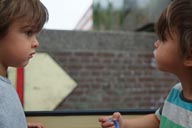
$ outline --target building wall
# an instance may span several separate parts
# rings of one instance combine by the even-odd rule
[[[76,109],[86,110],[89,109],[148,109],[157,108],[161,105],[169,90],[178,80],[171,74],[160,72],[154,67],[153,56],[153,44],[156,39],[156,35],[152,33],[118,32],[91,32],[69,31],[62,31],[46,30],[41,33],[39,38],[40,44],[39,52],[46,52],[51,55],[66,72],[77,82],[77,86],[68,97],[64,99],[55,109],[71,110]]]
[[[155,23],[159,17],[164,8],[169,4],[171,0],[125,0],[124,8],[127,10],[127,13],[124,20],[123,25],[123,29],[126,30],[136,30],[143,27],[144,26],[148,24]],[[132,6],[127,6],[127,5],[131,5]]]

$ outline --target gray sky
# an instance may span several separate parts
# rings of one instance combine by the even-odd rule
[[[108,2],[112,2],[114,7],[117,8],[122,7],[123,3],[123,0],[41,0],[45,5],[48,9],[50,18],[49,19],[48,23],[45,26],[46,29],[50,29],[65,30],[73,30],[74,28],[77,24],[80,19],[87,10],[90,5],[94,2],[100,2],[103,7],[107,7],[108,3]],[[147,3],[151,0],[134,0],[140,3],[140,6],[145,6],[145,3]]]
[[[50,29],[65,30],[73,30],[74,28],[77,24],[80,19],[86,11],[91,4],[92,4],[92,0],[41,0],[47,8],[49,12],[49,20],[47,24],[45,26],[46,29]]]

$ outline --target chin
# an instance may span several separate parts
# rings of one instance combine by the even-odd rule
[[[26,63],[21,66],[24,67],[28,65],[28,63]]]
[[[157,66],[157,69],[163,72],[171,72],[169,70],[163,67],[161,67]]]
[[[26,65],[30,62],[28,61],[27,61],[23,63],[16,67],[24,68],[22,67],[28,66]]]
[[[156,68],[161,71],[162,71],[166,70],[161,66],[157,64],[156,63]]]

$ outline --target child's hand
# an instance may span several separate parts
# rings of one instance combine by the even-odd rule
[[[116,128],[114,122],[111,120],[117,121],[119,124],[119,128],[122,128],[123,123],[122,125],[123,120],[121,114],[119,112],[115,112],[112,116],[102,117],[99,118],[99,122],[101,123],[101,127],[104,128],[109,128],[113,127]]]
[[[40,123],[27,123],[28,128],[44,128],[42,124]]]

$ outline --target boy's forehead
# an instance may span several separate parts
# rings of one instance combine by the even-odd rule
[[[20,18],[22,19],[18,19],[12,22],[13,27],[14,26],[21,27],[29,26],[33,26],[33,23],[29,20],[26,18]]]
[[[11,23],[8,29],[8,32],[15,31],[24,31],[28,29],[34,29],[34,28],[30,23],[25,21],[26,20],[15,20],[15,21]]]

